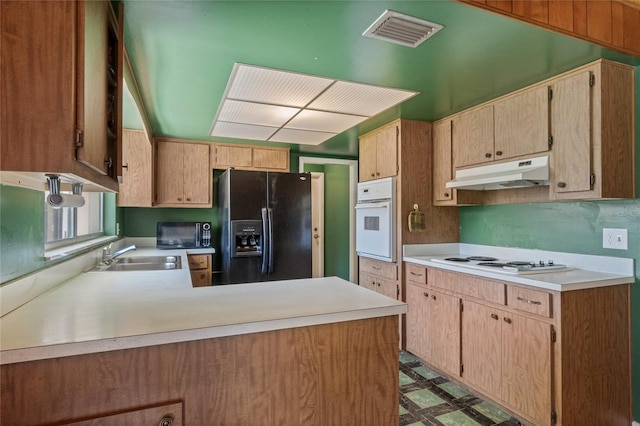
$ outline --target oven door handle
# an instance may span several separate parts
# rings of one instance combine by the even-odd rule
[[[391,201],[387,201],[385,202],[365,203],[356,204],[355,209],[362,209],[383,208],[389,208],[391,204]]]

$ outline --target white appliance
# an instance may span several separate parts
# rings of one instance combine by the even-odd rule
[[[396,210],[396,177],[391,177],[358,183],[356,211],[356,251],[359,256],[367,257],[390,262],[396,262],[396,228],[395,224]]]
[[[467,190],[494,190],[549,185],[549,156],[542,156],[540,157],[481,166],[465,169],[455,171],[455,179],[446,183],[446,188],[455,188]]]

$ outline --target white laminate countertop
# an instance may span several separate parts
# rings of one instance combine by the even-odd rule
[[[478,245],[461,243],[405,245],[403,249],[403,260],[407,262],[493,279],[555,291],[567,291],[606,286],[635,283],[634,270],[634,259],[536,250]],[[442,257],[466,257],[469,256],[490,256],[502,259],[543,261],[552,260],[558,264],[565,264],[573,269],[569,270],[527,275],[517,275],[473,269],[455,265],[434,262],[430,259]]]
[[[182,256],[182,270],[121,272],[84,272],[59,285],[0,318],[0,364],[4,364],[146,346],[354,320],[401,314],[407,312],[405,304],[336,277],[267,282],[192,288],[186,255],[193,251],[173,250],[140,249],[122,256],[133,256],[163,254],[177,254]]]

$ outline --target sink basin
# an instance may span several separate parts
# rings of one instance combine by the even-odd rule
[[[147,264],[170,263],[180,263],[180,257],[176,256],[139,256],[135,257],[117,258],[114,263],[119,265],[123,264]]]
[[[89,271],[147,271],[170,270],[182,269],[181,266],[181,258],[178,256],[138,256],[136,257],[117,258],[113,263],[106,265],[100,264]]]

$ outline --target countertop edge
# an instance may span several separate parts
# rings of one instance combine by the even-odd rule
[[[278,330],[351,321],[403,314],[407,312],[407,306],[404,302],[394,305],[350,311],[291,318],[278,319],[249,323],[236,324],[174,331],[132,336],[127,336],[107,339],[60,344],[0,351],[0,365],[5,365],[17,363],[72,356],[176,343]]]
[[[469,275],[497,280],[513,284],[524,285],[537,288],[561,292],[617,285],[630,284],[635,283],[635,277],[631,275],[617,275],[593,271],[596,276],[595,279],[579,282],[560,283],[547,281],[540,279],[534,279],[531,275],[525,276],[509,275],[460,267],[434,262],[418,257],[404,256],[403,261],[407,262]],[[535,274],[539,278],[543,278],[542,275],[551,275],[549,274]],[[555,273],[558,274],[564,274],[568,272]]]

